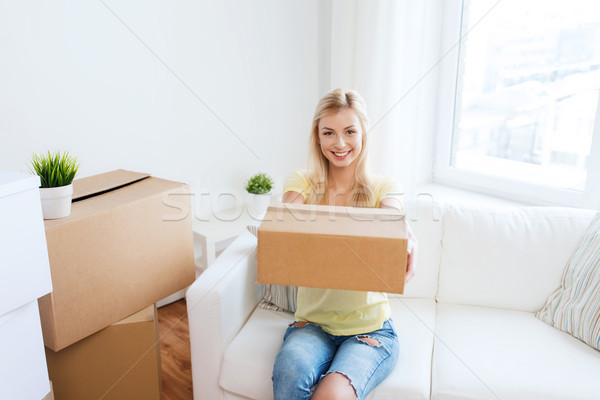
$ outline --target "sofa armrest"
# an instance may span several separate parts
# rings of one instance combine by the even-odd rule
[[[255,256],[256,238],[248,232],[243,232],[188,289],[186,296],[189,323],[194,399],[198,400],[202,399],[213,400],[223,398],[223,392],[219,385],[219,379],[224,351],[243,326],[259,301],[259,291],[256,284],[256,260]]]

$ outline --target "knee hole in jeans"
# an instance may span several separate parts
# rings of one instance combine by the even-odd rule
[[[381,342],[371,337],[362,335],[361,336],[357,336],[357,339],[371,346],[375,347],[379,347],[381,346]]]
[[[299,322],[295,322],[288,326],[291,327],[298,328],[302,328],[309,324],[309,323],[305,321],[301,321]]]

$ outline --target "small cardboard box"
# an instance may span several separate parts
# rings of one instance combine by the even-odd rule
[[[135,400],[159,400],[161,396],[161,375],[160,352],[157,324],[156,309],[153,305],[74,344],[58,352],[45,348],[49,374],[53,387],[53,392],[56,399],[67,400],[118,400],[122,399]]]
[[[53,288],[53,292],[39,299],[40,311],[45,345],[56,352],[191,284],[195,278],[192,223],[188,185],[151,177],[146,174],[119,170],[74,181],[74,198],[71,215],[65,218],[44,221]]]
[[[258,263],[257,278],[259,283],[350,290],[403,293],[407,256],[407,230],[404,216],[400,211],[389,209],[362,208],[287,204],[280,204],[269,208],[258,231],[257,259]]]

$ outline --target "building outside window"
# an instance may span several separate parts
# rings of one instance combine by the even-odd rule
[[[531,202],[593,207],[600,206],[600,167],[598,163],[600,140],[600,3],[595,0],[574,0],[567,2],[559,0],[504,0],[498,1],[467,0],[452,2],[459,9],[448,18],[460,17],[460,21],[448,21],[444,33],[456,39],[457,45],[446,61],[442,77],[442,85],[453,85],[453,108],[440,117],[448,128],[440,129],[442,142],[438,154],[435,180],[472,188]]]

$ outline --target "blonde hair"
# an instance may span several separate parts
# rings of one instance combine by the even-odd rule
[[[310,194],[307,203],[314,204],[328,204],[328,172],[329,162],[321,150],[318,138],[318,128],[320,119],[329,113],[342,111],[348,109],[352,110],[360,120],[362,131],[362,150],[358,156],[353,189],[346,206],[363,207],[372,207],[374,195],[367,163],[367,141],[368,119],[365,100],[355,91],[351,90],[335,89],[321,98],[316,108],[312,125],[309,147],[309,170]]]

